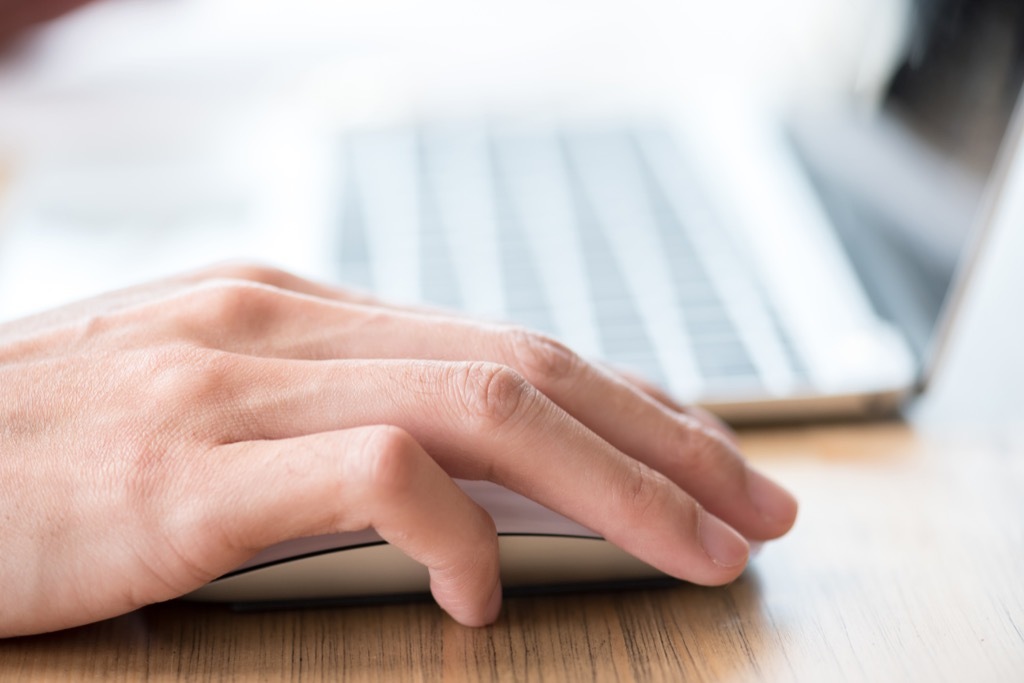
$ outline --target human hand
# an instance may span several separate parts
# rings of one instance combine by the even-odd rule
[[[460,623],[479,626],[496,619],[501,601],[494,523],[450,478],[487,479],[524,494],[576,521],[672,576],[709,586],[729,582],[742,572],[748,557],[748,541],[774,538],[789,530],[797,513],[794,498],[748,466],[721,429],[659,400],[619,375],[589,363],[546,337],[515,328],[396,308],[261,267],[222,266],[101,297],[0,327],[0,580],[7,590],[0,612],[0,636],[34,633],[95,621],[188,593],[240,564],[263,548],[290,538],[374,527],[380,535],[428,568],[436,601]]]

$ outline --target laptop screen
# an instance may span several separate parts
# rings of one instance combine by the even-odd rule
[[[1024,6],[1011,0],[985,0],[974,2],[920,0],[916,5],[916,25],[905,59],[892,80],[882,108],[874,116],[799,116],[793,125],[793,139],[877,311],[904,331],[924,371],[928,369],[940,318],[961,260],[970,257],[977,230],[984,229],[984,198],[1017,101],[1024,72]]]

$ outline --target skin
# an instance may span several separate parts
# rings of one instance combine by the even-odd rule
[[[729,583],[745,569],[750,542],[777,538],[792,527],[798,506],[791,495],[747,465],[721,424],[605,368],[590,363],[550,338],[515,327],[481,323],[436,312],[398,308],[266,268],[229,264],[134,288],[0,326],[0,585],[10,587],[0,605],[0,636],[45,632],[99,620],[188,593],[274,543],[301,536],[371,528],[429,569],[436,602],[460,623],[477,627],[497,619],[501,599],[494,523],[451,479],[489,479],[537,500],[601,534],[634,555],[678,578],[706,585]]]

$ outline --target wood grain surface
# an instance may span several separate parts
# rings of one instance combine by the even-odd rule
[[[107,622],[55,634],[0,642],[0,680],[337,680],[360,681],[432,680],[911,681],[1024,681],[1024,440],[1008,432],[947,433],[893,423],[775,429],[742,434],[747,453],[798,492],[802,505],[800,520],[790,536],[766,547],[740,581],[717,590],[681,584],[670,588],[508,599],[498,625],[474,631],[457,625],[429,603],[235,614],[224,608],[172,603],[156,606]]]

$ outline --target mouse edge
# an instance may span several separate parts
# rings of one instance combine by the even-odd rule
[[[429,576],[426,569],[393,546],[382,543],[322,552],[256,567],[220,578],[185,596],[186,601],[248,603],[326,600],[429,593]],[[663,573],[608,542],[600,538],[536,535],[500,535],[499,542],[502,582],[508,589],[565,585],[607,584],[670,578]]]

